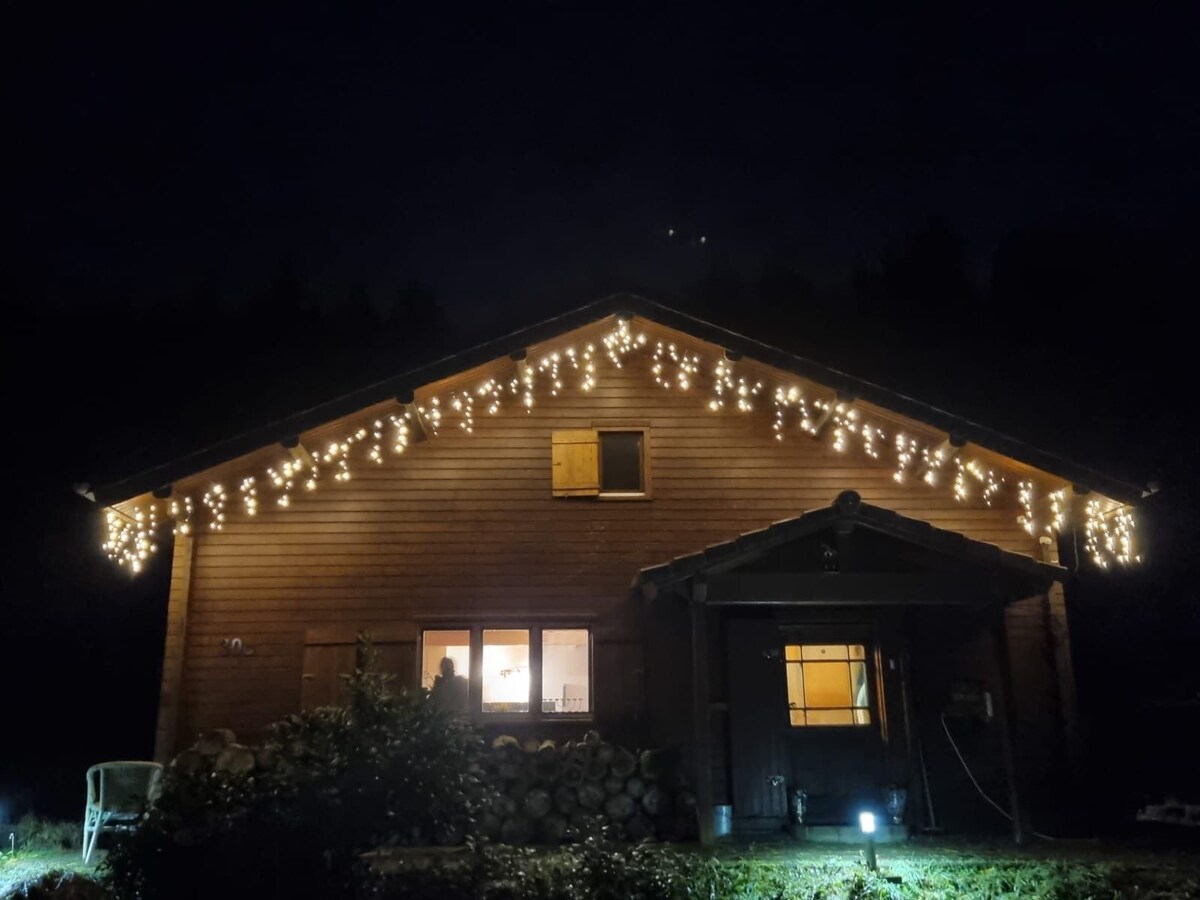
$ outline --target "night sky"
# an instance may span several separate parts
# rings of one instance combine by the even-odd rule
[[[1112,632],[1124,631],[1129,655],[1172,676],[1122,686],[1132,698],[1200,696],[1200,675],[1180,655],[1200,634],[1195,583],[1197,441],[1192,424],[1196,222],[1200,207],[1200,21],[1159,9],[1075,15],[1042,9],[855,10],[817,3],[783,17],[743,9],[652,11],[557,3],[500,6],[438,19],[406,9],[226,13],[172,8],[44,10],[14,35],[5,129],[12,233],[5,258],[5,369],[17,496],[9,502],[4,631],[6,728],[0,740],[0,819],[28,808],[74,816],[87,762],[150,753],[166,587],[161,570],[132,585],[98,553],[97,512],[70,491],[73,483],[127,474],[436,354],[626,289],[902,390],[1129,480],[1163,487],[1147,511],[1150,563],[1140,575],[1100,581],[1083,572],[1076,602],[1089,610],[1079,666],[1105,688]]]

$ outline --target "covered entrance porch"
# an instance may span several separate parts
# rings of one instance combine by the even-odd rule
[[[961,785],[959,762],[945,753],[947,733],[1008,814],[1017,841],[1025,837],[1022,772],[1017,753],[1012,658],[1004,611],[1013,602],[1045,594],[1062,569],[861,502],[857,494],[845,491],[833,505],[640,573],[643,596],[687,621],[690,640],[690,713],[679,737],[693,749],[702,842],[713,841],[714,807],[731,806],[733,833],[748,836],[780,835],[796,819],[796,794],[803,793],[804,825],[846,826],[868,809],[885,821],[886,798],[894,788],[907,792],[904,826],[927,827],[939,804],[948,812]]]

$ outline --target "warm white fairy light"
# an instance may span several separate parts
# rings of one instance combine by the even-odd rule
[[[320,462],[334,466],[334,481],[349,481],[358,442],[368,442],[365,458],[381,466],[385,439],[397,455],[405,452],[410,442],[412,423],[418,417],[431,436],[438,436],[445,415],[453,415],[463,433],[474,434],[476,399],[493,416],[500,412],[506,392],[516,396],[527,413],[532,411],[539,391],[560,397],[568,381],[586,393],[597,386],[597,345],[588,343],[580,351],[571,346],[545,352],[535,364],[518,363],[516,375],[506,383],[492,376],[473,388],[452,392],[444,403],[436,396],[407,412],[386,416],[328,443],[323,454],[302,457],[265,468],[265,481],[277,489],[276,504],[287,509],[297,484],[312,492],[318,486]],[[807,398],[798,386],[775,386],[770,393],[773,403],[772,430],[776,440],[782,441],[793,413],[798,430],[815,437],[824,421],[829,421],[833,450],[840,453],[849,450],[856,436],[866,457],[880,460],[888,437],[849,403]],[[892,442],[896,463],[893,480],[903,484],[921,461],[921,482],[936,488],[941,471],[954,462],[953,495],[960,503],[970,499],[972,481],[981,485],[980,499],[991,507],[1006,480],[975,460],[961,460],[956,450],[923,448],[916,439],[898,433]],[[645,333],[635,333],[628,320],[620,320],[602,339],[601,348],[614,368],[622,368],[630,355],[644,351],[649,357],[649,374],[660,388],[685,391],[695,385],[702,367],[701,356],[671,341],[648,343]],[[1093,500],[1085,519],[1088,551],[1093,557],[1127,564],[1141,560],[1134,550],[1134,520],[1130,510]],[[148,553],[154,552],[154,505],[127,518],[110,512],[104,550],[121,564],[138,571]],[[736,374],[734,361],[722,357],[712,371],[708,407],[715,412],[734,404],[742,413],[751,413],[764,384]],[[1020,508],[1019,522],[1029,534],[1036,533],[1034,483],[1021,481],[1015,499]],[[193,529],[192,501],[187,495],[171,500],[166,511],[173,520],[176,534],[188,535]],[[227,498],[223,488],[214,484],[203,497],[211,528],[219,531],[225,521]],[[1067,494],[1061,490],[1047,494],[1048,518],[1045,531],[1061,531],[1066,525]],[[238,485],[246,515],[255,516],[259,502],[256,476],[244,476]],[[578,381],[562,378],[567,367],[577,373]]]
[[[489,378],[476,388],[476,395],[482,400],[486,400],[488,414],[494,416],[499,412],[502,406],[503,390],[500,382],[493,378]]]
[[[1048,496],[1050,515],[1046,530],[1052,533],[1063,532],[1067,519],[1067,496],[1065,488],[1052,491]]]
[[[798,425],[801,430],[811,435],[815,435],[813,420],[807,399],[802,391],[798,386],[792,385],[785,389],[781,386],[775,388],[772,397],[774,408],[774,418],[772,426],[776,440],[782,441],[787,427],[786,423],[789,410],[795,409],[798,420]]]
[[[192,532],[193,502],[190,496],[185,495],[180,499],[172,499],[168,507],[170,517],[176,522],[172,533],[186,535]]]
[[[625,356],[637,349],[646,345],[647,340],[644,332],[634,335],[629,326],[629,321],[624,318],[619,318],[616,328],[603,337],[603,342],[609,359],[616,368],[621,368]]]
[[[924,463],[924,473],[921,479],[929,486],[934,488],[937,484],[940,471],[951,455],[942,445],[932,450],[925,448],[922,452]]]
[[[391,415],[390,420],[393,427],[392,448],[392,452],[398,455],[404,453],[409,444],[410,432],[406,413],[404,418],[398,415]]]
[[[474,399],[470,392],[462,394],[452,393],[449,399],[449,407],[460,415],[459,428],[468,433],[473,433],[474,425],[473,409]]]
[[[202,502],[210,511],[209,528],[216,531],[222,530],[225,519],[226,494],[224,488],[220,483],[216,483],[203,495]]]
[[[1108,569],[1112,560],[1122,567],[1141,562],[1141,556],[1135,552],[1134,541],[1135,522],[1131,509],[1120,505],[1110,505],[1107,509],[1101,499],[1091,498],[1084,504],[1084,532],[1085,550],[1100,569]]]
[[[438,397],[433,397],[429,402],[430,404],[428,408],[421,406],[417,407],[417,411],[429,426],[432,434],[437,436],[442,417],[442,411],[440,405],[440,401]]]
[[[893,474],[893,480],[901,484],[905,482],[909,469],[921,450],[918,442],[902,433],[898,433],[895,438],[895,445],[897,457],[897,467]]]
[[[580,360],[580,366],[584,372],[580,388],[586,392],[590,392],[596,386],[595,373],[595,366],[594,357],[595,349],[593,344],[589,343],[586,346]]]
[[[848,404],[839,402],[832,406],[830,420],[833,426],[832,431],[833,441],[832,446],[835,451],[841,453],[847,449],[851,435],[862,435],[864,450],[870,455],[873,448],[871,444],[875,430],[871,429],[872,438],[867,437],[869,426],[860,422],[860,416],[858,411]],[[832,400],[823,404],[823,408],[829,411]]]
[[[563,384],[560,377],[559,365],[562,358],[558,352],[551,352],[540,360],[538,367],[539,373],[547,374],[549,378],[550,396],[557,396],[559,391],[563,389]]]
[[[255,476],[247,476],[242,479],[239,486],[239,492],[242,498],[243,506],[245,513],[249,516],[256,516],[258,505],[256,481]]]
[[[383,464],[383,453],[382,449],[384,424],[382,420],[376,419],[372,424],[371,434],[372,442],[369,453],[370,460],[378,464]]]
[[[510,382],[510,392],[514,395],[520,395],[522,404],[527,413],[531,414],[535,401],[534,393],[536,370],[532,367],[521,363],[518,367],[518,373]]]
[[[977,460],[971,459],[966,462],[964,467],[967,473],[983,486],[981,497],[987,506],[992,506],[992,500],[1000,490],[1005,481],[1002,477],[998,477],[992,469],[985,470]]]
[[[690,387],[693,379],[699,370],[701,363],[700,355],[690,355],[685,351],[680,351],[673,342],[665,344],[661,341],[656,343],[650,372],[659,386],[665,389],[676,387],[681,391],[687,391]],[[675,369],[669,376],[666,370],[668,359]]]
[[[1036,525],[1034,511],[1034,485],[1032,481],[1023,480],[1018,483],[1018,501],[1021,507],[1021,513],[1018,517],[1018,522],[1030,535],[1034,535],[1036,531]]]
[[[741,377],[734,378],[734,364],[727,360],[719,360],[714,370],[712,396],[709,402],[710,410],[716,412],[723,409],[727,398],[735,398],[738,410],[745,413],[754,410],[753,398],[761,392],[763,386],[760,381],[752,383]]]
[[[124,516],[111,508],[107,510],[105,520],[107,535],[102,547],[110,559],[122,566],[127,566],[134,575],[140,573],[149,557],[157,551],[157,511],[152,503],[147,509],[135,511],[131,516]]]
[[[860,427],[860,433],[864,453],[872,459],[878,460],[880,455],[878,444],[883,443],[886,439],[884,432],[876,426],[865,423]]]

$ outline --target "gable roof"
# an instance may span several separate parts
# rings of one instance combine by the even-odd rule
[[[784,520],[668,562],[642,569],[635,578],[635,586],[665,587],[701,574],[712,574],[729,571],[767,552],[806,536],[847,523],[942,554],[980,568],[1003,570],[1048,584],[1063,577],[1066,570],[1058,565],[1039,561],[1019,553],[968,538],[957,532],[939,528],[884,508],[864,503],[855,491],[843,491],[830,507],[811,511],[795,518]]]
[[[375,383],[166,462],[86,490],[85,495],[104,505],[123,501],[359,411],[390,398],[407,398],[418,388],[593,323],[613,315],[638,316],[827,387],[847,397],[866,401],[1062,478],[1128,504],[1148,495],[1145,488],[1110,476],[915,399],[635,295],[618,293]]]

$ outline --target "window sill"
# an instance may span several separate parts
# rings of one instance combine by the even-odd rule
[[[602,492],[597,495],[597,500],[608,501],[647,501],[651,499],[650,495],[645,492]]]
[[[544,724],[557,722],[572,723],[591,723],[594,717],[592,713],[557,713],[553,714],[509,713],[473,713],[470,718],[473,723],[480,726],[485,726],[491,724],[504,725],[527,724]]]

